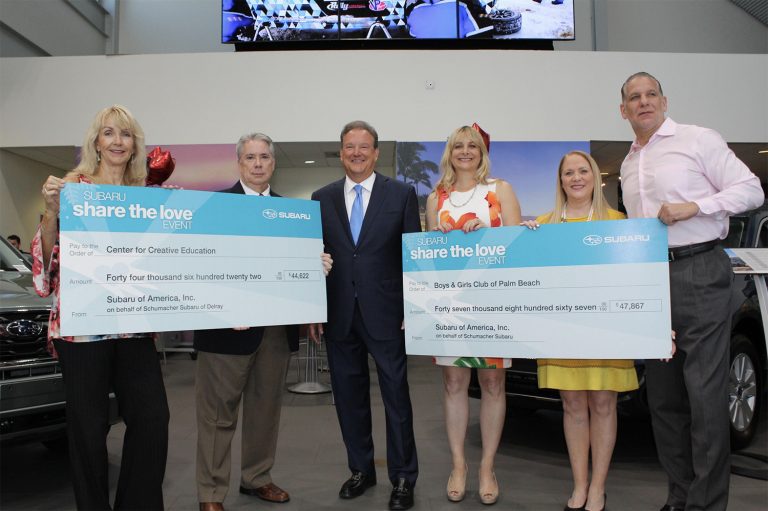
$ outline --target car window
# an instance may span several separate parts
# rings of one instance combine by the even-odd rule
[[[0,238],[0,271],[4,271],[27,272],[31,271],[31,267],[27,261],[14,248],[10,246],[6,240]]]
[[[745,235],[746,228],[748,221],[747,217],[732,216],[734,217],[730,217],[730,222],[728,235],[724,241],[724,246],[730,248],[737,248],[742,246],[743,239]]]
[[[760,248],[768,248],[768,219],[763,219],[760,225],[758,234],[757,247]]]

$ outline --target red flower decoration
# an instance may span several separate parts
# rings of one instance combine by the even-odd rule
[[[169,151],[164,151],[158,146],[148,153],[147,158],[147,171],[146,186],[161,186],[171,175],[175,168],[175,161]]]
[[[481,128],[477,123],[473,123],[472,128],[476,130],[480,135],[488,151],[490,150],[490,135]]]

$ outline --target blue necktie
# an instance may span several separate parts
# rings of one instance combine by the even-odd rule
[[[352,206],[350,217],[350,227],[354,243],[357,244],[361,229],[364,215],[363,213],[362,186],[358,184],[353,187],[356,194],[356,196]]]

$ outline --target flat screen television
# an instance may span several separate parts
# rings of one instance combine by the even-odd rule
[[[574,0],[222,0],[222,42],[244,46],[253,49],[267,49],[277,46],[281,49],[295,45],[306,48],[306,42],[324,42],[310,45],[314,49],[326,46],[335,48],[355,46],[344,44],[349,42],[372,43],[372,47],[411,47],[448,48],[477,47],[472,41],[494,41],[489,47],[519,47],[519,41],[547,41],[574,39]]]

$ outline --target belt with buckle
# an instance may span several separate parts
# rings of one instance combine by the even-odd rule
[[[710,241],[688,245],[671,248],[668,251],[669,260],[670,262],[689,257],[712,250],[714,248],[719,245],[721,240],[716,239]]]

